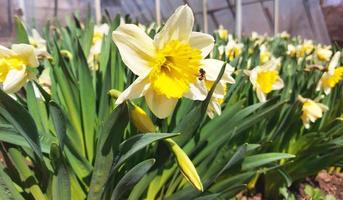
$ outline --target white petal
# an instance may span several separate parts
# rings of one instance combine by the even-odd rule
[[[99,25],[94,26],[94,32],[99,32],[104,34],[107,35],[109,31],[109,27],[110,28],[108,24],[105,23],[99,26]]]
[[[220,81],[217,85],[214,92],[212,96],[216,98],[222,98],[222,100],[225,96],[227,88],[226,87],[226,83],[222,81]]]
[[[16,53],[10,49],[7,48],[1,45],[0,46],[0,58],[8,58],[8,57],[16,55]]]
[[[331,75],[333,75],[335,67],[338,66],[341,53],[339,52],[341,51],[339,51],[335,53],[330,62],[328,68],[328,73]]]
[[[171,115],[177,103],[178,99],[172,98],[168,98],[162,95],[158,95],[151,89],[146,93],[145,97],[147,104],[150,109],[154,114],[156,116],[161,119],[165,118]]]
[[[263,91],[258,88],[257,87],[256,92],[257,96],[260,102],[266,102],[266,95],[267,94],[263,93]]]
[[[200,49],[202,53],[201,53],[203,58],[204,58],[210,53],[213,48],[214,44],[214,39],[211,35],[203,33],[197,32],[192,32],[189,41],[190,45],[194,48]]]
[[[27,65],[31,67],[38,67],[39,65],[39,63],[37,57],[35,53],[34,47],[32,45],[24,44],[13,44],[11,48],[13,48],[11,49],[19,55],[17,56],[19,56],[25,60]]]
[[[186,5],[177,8],[175,12],[173,14],[167,21],[165,25],[160,32],[156,34],[154,39],[155,43],[156,46],[160,49],[164,47],[166,43],[172,40],[177,40],[179,41],[188,43],[189,40],[191,35],[194,22],[194,18],[193,13],[190,7]]]
[[[144,76],[137,78],[130,86],[121,93],[115,103],[117,104],[121,104],[124,101],[130,99],[135,99],[144,96],[150,86],[150,84],[145,76]]]
[[[16,92],[22,87],[26,84],[28,77],[25,66],[24,68],[23,66],[21,70],[16,70],[14,69],[9,71],[3,83],[3,88],[4,92],[9,93],[14,93]]]
[[[221,115],[221,105],[219,103],[218,104],[216,100],[214,100],[213,105],[214,110],[215,112],[218,116]]]
[[[135,74],[139,76],[146,73],[151,70],[150,64],[151,60],[153,60],[155,56],[156,51],[152,40],[144,31],[137,26],[132,24],[123,24],[118,27],[114,32],[113,30],[112,36],[113,40],[118,48],[123,61],[130,70]]]
[[[215,81],[217,78],[224,63],[224,62],[219,60],[213,59],[205,59],[201,61],[202,66],[201,67],[205,70],[206,74],[206,79],[211,81]],[[232,84],[236,82],[235,81],[231,76],[234,70],[235,69],[228,64],[227,63],[225,70],[225,71],[221,79],[221,81],[224,81]]]
[[[197,80],[197,82],[193,84],[190,84],[190,88],[188,93],[184,94],[184,97],[194,100],[199,100],[201,101],[205,99],[207,95],[207,91],[206,86],[205,86],[203,81],[201,81]]]
[[[275,90],[279,90],[283,88],[284,87],[284,83],[282,79],[279,77],[278,78],[274,84],[272,85],[272,89]]]

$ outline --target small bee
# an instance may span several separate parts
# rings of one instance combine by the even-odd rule
[[[204,80],[205,78],[206,73],[204,69],[200,68],[199,73],[200,73],[198,79],[200,80]]]

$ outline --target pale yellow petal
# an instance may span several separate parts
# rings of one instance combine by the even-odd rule
[[[144,77],[146,76],[142,76],[138,78],[130,85],[130,86],[121,93],[115,103],[118,104],[120,104],[126,100],[139,98],[140,97],[144,96],[147,91],[150,87],[150,83],[148,82],[148,78]]]
[[[4,92],[9,93],[15,93],[25,85],[28,79],[28,77],[25,66],[20,70],[16,70],[14,69],[9,71],[9,72],[7,75],[2,87],[3,87]]]
[[[189,41],[190,45],[194,48],[200,49],[202,53],[201,53],[203,58],[204,58],[212,51],[214,44],[214,39],[211,35],[203,33],[197,32],[192,32]]]
[[[139,76],[145,74],[151,70],[150,63],[155,57],[156,51],[152,39],[141,29],[137,26],[132,24],[123,24],[118,27],[114,32],[113,30],[112,37],[114,42],[118,48],[123,61],[128,68],[135,74]]]
[[[177,40],[183,42],[188,43],[189,40],[192,32],[194,22],[194,18],[193,13],[190,7],[186,5],[183,5],[176,9],[172,16],[168,19],[166,23],[160,32],[156,34],[154,40],[157,47],[157,48],[162,49],[165,45],[168,42],[172,40]]]
[[[21,59],[25,60],[26,64],[30,67],[38,67],[39,65],[39,63],[37,57],[35,53],[35,50],[33,46],[32,45],[24,44],[13,44],[12,46],[12,50],[18,54],[18,55]]]
[[[148,90],[148,91],[145,96],[145,99],[147,103],[149,108],[154,114],[156,116],[161,119],[165,118],[171,115],[177,103],[178,99],[174,98],[168,98],[162,95],[158,95],[152,90]]]

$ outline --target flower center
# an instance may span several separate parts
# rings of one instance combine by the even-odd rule
[[[157,94],[166,96],[168,98],[180,98],[189,91],[189,86],[191,83],[195,83],[199,75],[200,66],[201,52],[199,49],[192,48],[190,45],[183,43],[179,41],[174,40],[167,43],[163,48],[158,50],[156,58],[151,62],[152,69],[149,75],[149,77],[152,87]]]
[[[333,88],[336,84],[340,82],[340,81],[343,77],[343,67],[338,67],[336,68],[335,69],[333,75],[330,76],[330,75],[322,77],[322,82],[325,87],[328,87]]]
[[[3,82],[5,80],[8,73],[11,69],[15,69],[18,70],[22,69],[22,68],[25,64],[25,62],[21,59],[15,56],[8,58],[0,58],[0,82]]]
[[[274,84],[278,77],[278,72],[274,70],[272,71],[263,71],[258,73],[257,76],[257,80],[256,80],[260,87],[263,92],[263,93],[267,94],[267,93],[271,92],[272,88],[273,83]]]

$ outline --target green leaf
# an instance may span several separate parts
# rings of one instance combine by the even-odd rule
[[[87,60],[78,40],[77,44],[78,48],[78,56],[79,66],[78,70],[79,74],[78,78],[79,78],[80,97],[81,109],[83,133],[84,135],[87,155],[89,160],[92,161],[94,156],[95,148],[94,146],[95,142],[94,140],[95,136],[94,134],[95,132],[94,128],[95,124],[96,112],[95,103],[96,105],[95,99],[96,101],[95,93],[92,82],[92,78],[91,73],[88,66]]]
[[[140,163],[135,166],[122,177],[118,183],[113,191],[111,199],[113,200],[120,199],[125,193],[127,191],[133,186],[135,185],[135,183],[139,181],[149,170],[154,164],[155,163],[155,159],[149,159]]]
[[[51,101],[50,103],[49,101],[49,108],[53,122],[56,132],[57,136],[59,140],[59,144],[61,148],[62,149],[63,149],[65,136],[66,136],[66,118],[62,110],[61,109],[55,102]]]
[[[17,190],[14,183],[8,175],[4,172],[3,166],[4,165],[0,164],[0,194],[2,199],[5,199],[24,200],[24,199]]]
[[[64,161],[62,155],[60,148],[56,144],[52,144],[51,149],[51,157],[52,161],[54,164],[57,171],[57,175],[52,177],[52,190],[53,200],[57,200],[61,199],[66,200],[70,200],[71,198],[71,187],[70,176]]]
[[[93,172],[90,184],[90,188],[87,199],[90,200],[96,200],[101,198],[102,192],[109,174],[115,153],[118,149],[126,128],[129,119],[127,107],[125,104],[121,104],[115,109],[101,127],[99,135],[99,139],[97,147],[96,155]]]
[[[115,164],[113,168],[114,169],[122,164],[130,157],[135,153],[140,150],[144,148],[146,146],[154,142],[168,138],[174,137],[180,134],[178,133],[147,133],[143,134],[139,134],[132,137],[126,140],[121,144],[119,150],[120,148],[121,155],[119,159]]]
[[[248,170],[254,168],[259,167],[272,162],[283,159],[294,158],[295,156],[290,154],[284,153],[264,153],[262,154],[254,155],[246,157],[243,162],[242,165],[242,170]]]
[[[27,33],[24,25],[20,19],[20,18],[16,16],[15,19],[15,27],[16,31],[15,29],[16,35],[16,43],[22,43],[29,44],[29,40],[28,35]]]
[[[1,90],[0,91],[0,113],[6,120],[12,124],[14,128],[18,131],[19,134],[23,136],[32,148],[39,158],[43,159],[43,156],[40,148],[39,137],[37,129],[34,121],[30,114],[29,114],[25,108],[6,94]]]

